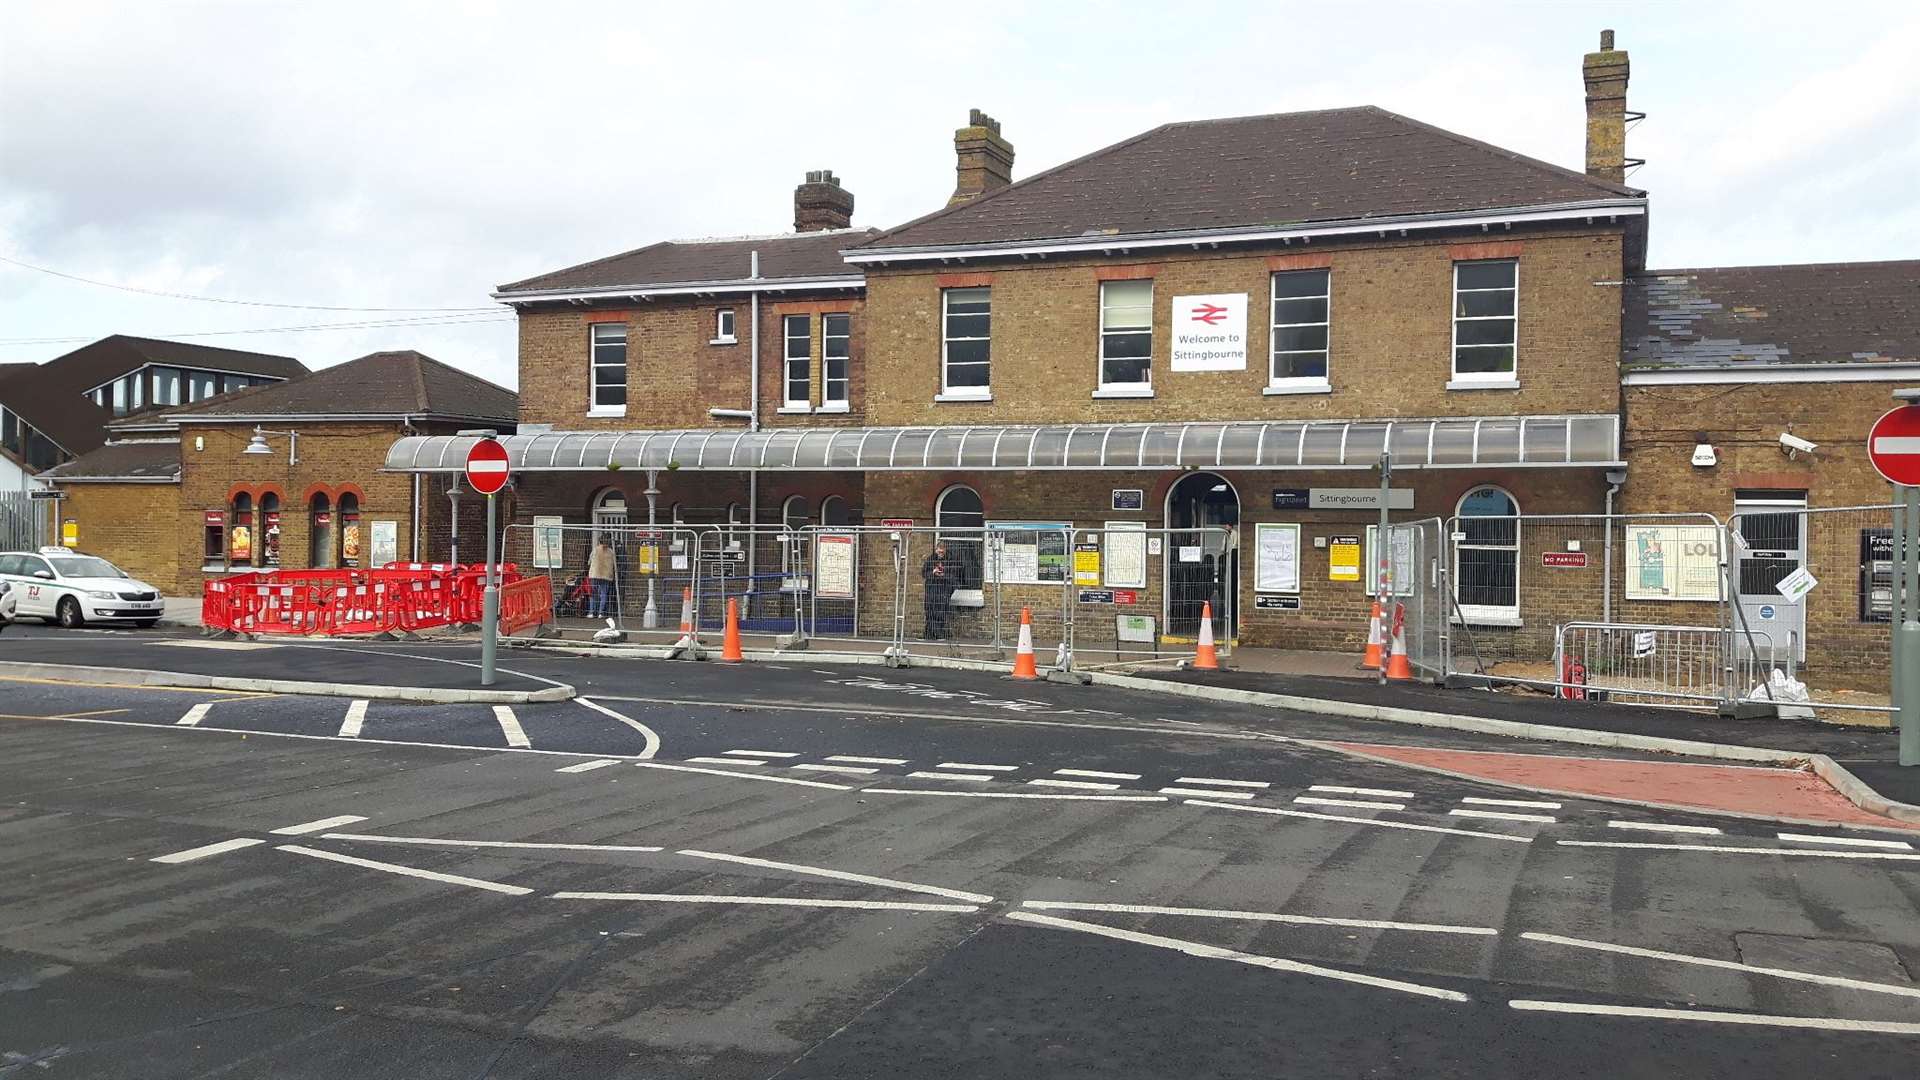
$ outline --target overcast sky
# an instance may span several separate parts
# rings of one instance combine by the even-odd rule
[[[1634,64],[1628,106],[1650,115],[1629,134],[1629,154],[1649,161],[1628,179],[1652,193],[1652,266],[1920,258],[1920,5],[1716,3],[1144,4],[698,4],[122,3],[0,1],[0,257],[148,290],[281,303],[362,308],[488,308],[495,284],[664,239],[788,230],[792,189],[808,168],[832,168],[857,198],[856,224],[888,226],[940,207],[952,189],[952,133],[974,106],[995,115],[1017,150],[1016,179],[1170,120],[1371,104],[1577,169],[1584,159],[1580,57],[1611,26]],[[147,297],[80,284],[0,263],[0,362],[48,359],[76,346],[21,339],[236,330],[395,318],[430,320],[404,326],[200,337],[192,340],[295,356],[317,368],[385,348],[412,348],[513,386],[516,342],[506,311],[373,313],[284,310]]]

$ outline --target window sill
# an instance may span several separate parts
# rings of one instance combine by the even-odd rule
[[[1262,394],[1266,396],[1278,396],[1320,394],[1331,394],[1332,388],[1328,380],[1306,380],[1294,381],[1290,380],[1272,383],[1262,389]]]
[[[619,407],[590,407],[585,414],[590,418],[610,418],[623,417],[627,416],[627,409],[624,405]]]
[[[800,414],[810,414],[813,410],[810,405],[783,405],[776,409],[776,413],[793,415]]]
[[[739,340],[735,337],[728,337],[724,338],[717,338],[710,340],[708,344],[714,346],[737,345]]]
[[[1450,622],[1454,625],[1462,625],[1470,627],[1517,629],[1524,627],[1524,621],[1515,614],[1483,613],[1464,612],[1464,618],[1460,615],[1450,616]]]
[[[993,398],[990,391],[969,392],[961,391],[950,391],[937,394],[933,400],[937,403],[957,403],[961,402],[976,403],[991,402]]]
[[[846,402],[830,402],[817,407],[813,412],[824,414],[850,414],[850,404]]]
[[[1446,383],[1444,388],[1450,391],[1465,390],[1515,390],[1521,388],[1518,379],[1481,380],[1477,379],[1460,379],[1456,378]]]
[[[1151,386],[1114,386],[1112,387],[1102,387],[1092,392],[1092,399],[1142,399],[1153,398],[1155,394]]]

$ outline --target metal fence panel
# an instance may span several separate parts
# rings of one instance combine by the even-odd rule
[[[0,492],[0,550],[30,550],[52,542],[49,537],[50,501],[30,499],[26,491],[13,492]]]

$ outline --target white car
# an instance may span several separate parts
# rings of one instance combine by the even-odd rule
[[[164,612],[164,602],[157,587],[131,578],[106,560],[56,546],[33,552],[0,552],[0,580],[8,583],[18,619],[37,617],[73,629],[91,622],[130,623],[144,628],[154,626]]]

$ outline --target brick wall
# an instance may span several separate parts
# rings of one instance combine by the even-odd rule
[[[61,517],[73,519],[78,525],[80,550],[106,559],[134,577],[147,581],[170,595],[194,595],[184,590],[179,551],[169,535],[178,518],[179,486],[175,484],[64,484],[60,509]]]

